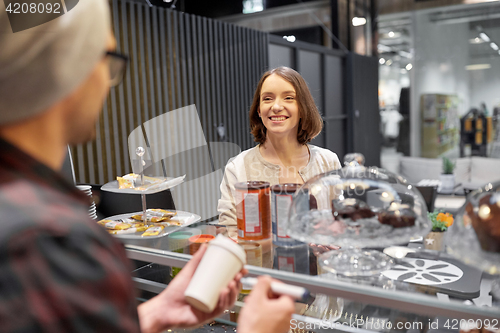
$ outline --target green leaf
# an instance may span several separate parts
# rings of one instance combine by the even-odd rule
[[[437,216],[438,214],[444,212],[440,210],[436,210],[433,212],[428,212],[428,215],[429,219],[432,223],[432,230],[435,231],[446,231],[448,227],[447,227],[445,222],[437,220]]]
[[[456,164],[456,162],[452,162],[451,160],[446,157],[443,157],[442,167],[443,173],[444,174],[453,174]]]

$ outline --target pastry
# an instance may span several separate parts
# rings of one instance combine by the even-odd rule
[[[382,211],[378,214],[378,218],[379,222],[383,224],[390,225],[395,228],[408,227],[415,225],[416,215],[414,211],[407,205],[392,202],[388,209]]]
[[[500,252],[500,194],[488,194],[479,199],[479,207],[475,212],[471,203],[468,203],[466,207],[466,213],[470,220],[481,246],[483,250],[491,252]]]
[[[352,198],[350,198],[343,200],[332,200],[332,211],[334,218],[338,220],[339,218],[346,219],[350,219],[353,221],[360,219],[374,217],[375,215],[366,203],[360,200]]]

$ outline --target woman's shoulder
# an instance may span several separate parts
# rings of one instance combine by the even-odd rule
[[[328,149],[319,147],[314,145],[308,145],[311,154],[315,154],[320,156],[329,158],[330,159],[338,159],[338,158],[337,154]]]
[[[335,168],[340,168],[340,161],[336,153],[335,153],[328,149],[319,147],[317,146],[308,144],[308,147],[311,153],[311,157],[317,160],[321,160],[329,164],[333,164]]]

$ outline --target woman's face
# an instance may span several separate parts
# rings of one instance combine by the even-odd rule
[[[278,75],[272,73],[264,82],[260,94],[259,114],[263,123],[267,130],[267,135],[285,136],[290,135],[296,138],[297,136],[298,126],[300,118],[298,104],[296,98],[296,92],[293,85]]]

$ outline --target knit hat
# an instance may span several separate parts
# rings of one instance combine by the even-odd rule
[[[96,64],[105,56],[107,39],[110,29],[110,17],[108,5],[106,0],[80,0],[75,7],[63,15],[33,28],[13,33],[4,3],[0,0],[0,126],[37,115],[64,98],[76,89],[89,76]]]

